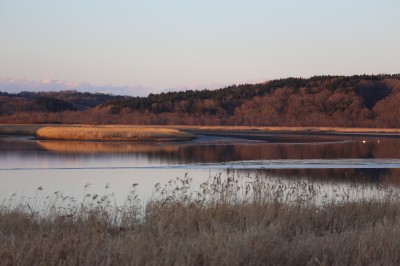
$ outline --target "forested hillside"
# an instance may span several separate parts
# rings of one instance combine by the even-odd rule
[[[339,126],[362,127],[400,127],[400,75],[363,75],[361,76],[316,76],[308,79],[296,78],[281,79],[258,84],[235,85],[216,90],[188,91],[151,94],[147,97],[128,97],[81,93],[30,93],[10,94],[0,93],[0,123],[69,123],[104,124],[120,123],[125,124],[170,124],[203,125],[244,125],[267,126]]]
[[[107,101],[119,99],[123,99],[126,97],[120,96],[115,96],[104,94],[99,94],[83,93],[75,91],[47,92],[22,92],[14,94],[3,92],[0,91],[0,115],[5,116],[24,113],[48,113],[68,111],[80,111],[95,107]]]

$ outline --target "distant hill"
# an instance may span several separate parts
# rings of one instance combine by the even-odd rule
[[[0,123],[75,123],[104,124],[116,123],[127,124],[160,124],[217,125],[292,126],[340,126],[363,127],[400,127],[400,75],[382,75],[332,76],[316,76],[308,79],[298,78],[288,78],[257,84],[234,85],[216,90],[188,91],[151,94],[147,97],[128,97],[74,92],[28,93],[10,94],[0,92]]]
[[[76,111],[89,109],[97,106],[111,100],[121,100],[125,98],[124,96],[116,96],[105,94],[95,93],[97,94],[85,93],[69,90],[70,91],[48,92],[23,92],[12,94],[13,93],[0,92],[0,115],[8,115],[20,112],[60,112],[68,110]]]

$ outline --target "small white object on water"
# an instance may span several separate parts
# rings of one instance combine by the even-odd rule
[[[366,141],[364,140],[361,142],[366,143]]]

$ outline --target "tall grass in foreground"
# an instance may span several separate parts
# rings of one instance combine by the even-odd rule
[[[341,201],[315,202],[318,186],[294,182],[288,185],[282,184],[271,185],[261,176],[240,178],[233,175],[225,179],[217,176],[201,184],[198,189],[192,189],[193,182],[190,177],[179,178],[163,186],[156,184],[154,197],[146,203],[141,203],[136,194],[134,184],[124,206],[119,207],[114,204],[112,195],[106,191],[103,196],[87,193],[82,202],[78,202],[57,192],[41,205],[41,209],[11,199],[3,202],[0,208],[0,263],[5,264],[27,264],[144,265],[163,264],[172,265],[364,265],[368,264],[391,265],[400,264],[400,197],[395,191],[384,187],[379,187],[382,196],[365,200],[352,201],[344,194]]]

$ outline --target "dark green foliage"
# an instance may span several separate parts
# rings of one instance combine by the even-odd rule
[[[37,100],[40,98],[52,98],[61,100],[73,104],[74,108],[81,110],[94,107],[109,101],[117,99],[120,100],[127,98],[126,96],[116,96],[107,94],[97,93],[79,92],[72,90],[66,90],[68,91],[50,92],[29,92],[25,91],[17,93],[12,93],[0,92],[0,96],[6,96],[12,99],[19,98],[24,98],[28,100]]]
[[[390,87],[383,83],[378,81],[373,81],[375,82],[370,82],[361,84],[356,87],[357,94],[358,94],[363,98],[365,106],[370,109],[374,107],[377,102],[387,97],[392,91]]]
[[[73,111],[77,110],[76,109],[71,103],[60,100],[55,98],[43,97],[39,97],[35,102],[35,103],[44,108],[48,112],[59,112],[68,110]]]
[[[315,76],[307,79],[294,77],[270,81],[266,83],[233,85],[215,90],[185,91],[151,94],[146,97],[136,97],[83,93],[74,91],[52,92],[23,92],[16,94],[0,93],[0,122],[7,123],[27,123],[45,123],[49,121],[59,121],[64,123],[159,124],[216,125],[271,126],[330,126],[353,127],[400,127],[400,74],[392,75],[380,75],[330,76]],[[84,114],[74,113],[56,115],[59,111],[76,109]],[[53,112],[51,117],[42,112]],[[31,113],[42,113],[41,115],[32,116]]]
[[[348,77],[344,76],[315,76],[308,79],[290,77],[292,78],[281,79],[259,84],[253,84],[234,85],[212,91],[206,89],[199,91],[187,90],[189,91],[172,92],[157,94],[151,94],[147,97],[136,97],[121,99],[116,99],[105,103],[101,106],[110,106],[113,114],[119,113],[122,109],[128,108],[134,111],[147,111],[156,114],[171,112],[196,113],[205,114],[214,114],[221,113],[229,115],[233,115],[237,107],[241,106],[245,100],[251,99],[257,96],[261,96],[271,94],[278,89],[283,88],[291,88],[295,94],[302,88],[306,88],[309,94],[315,94],[319,92],[311,88],[318,88],[319,91],[324,90],[328,90],[333,93],[337,91],[344,91],[348,93],[354,92],[360,95],[364,100],[364,105],[370,109],[380,100],[384,98],[390,93],[390,89],[383,85],[382,80],[386,78],[395,78],[399,79],[399,75],[378,75],[374,76],[364,75],[359,76],[357,75]],[[194,105],[199,104],[205,100],[212,100],[216,104],[211,108],[195,108]],[[348,107],[352,102],[347,101],[334,108],[342,111]],[[369,85],[358,85],[362,81],[367,81]],[[183,103],[184,107],[178,109],[179,103]]]
[[[12,93],[0,92],[0,113],[3,115],[9,115],[20,112],[50,112],[48,113],[67,111],[67,110],[76,111],[80,111],[92,108],[113,99],[125,99],[125,96],[116,96],[98,93],[94,94],[85,92],[85,93],[74,91],[61,91],[57,92],[28,92]],[[43,123],[47,123],[47,121],[43,121]]]

